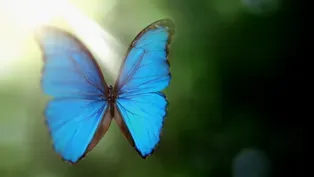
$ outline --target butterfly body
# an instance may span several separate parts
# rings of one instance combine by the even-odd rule
[[[161,91],[169,85],[171,78],[168,59],[169,48],[174,31],[174,26],[171,20],[165,19],[151,24],[139,33],[135,38],[128,49],[119,72],[118,78],[114,85],[107,85],[103,76],[100,68],[94,57],[78,38],[60,29],[53,27],[44,27],[39,30],[36,37],[43,52],[44,66],[42,73],[42,80],[41,84],[42,88],[45,93],[54,97],[47,105],[45,112],[46,122],[49,129],[55,151],[66,161],[72,163],[76,163],[95,147],[106,132],[111,124],[111,120],[115,119],[125,137],[137,151],[141,157],[145,158],[152,153],[160,139],[160,134],[167,111],[168,102],[165,96]]]
[[[108,89],[109,91],[108,100],[110,103],[114,103],[115,99],[113,91],[113,86],[111,85],[109,85]]]

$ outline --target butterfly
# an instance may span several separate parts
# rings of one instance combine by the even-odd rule
[[[45,119],[56,153],[60,155],[63,160],[72,164],[78,163],[89,152],[94,148],[105,134],[111,123],[112,119],[115,119],[125,137],[136,150],[143,159],[152,154],[160,139],[160,135],[167,112],[168,101],[162,92],[169,84],[171,80],[170,66],[168,61],[169,49],[175,30],[173,22],[169,19],[162,19],[151,24],[142,30],[133,40],[126,53],[116,81],[114,86],[108,86],[97,62],[92,54],[78,38],[68,32],[52,26],[43,26],[38,29],[35,36],[43,55],[44,64],[41,77],[41,87],[43,92],[53,97],[47,104],[45,110]]]

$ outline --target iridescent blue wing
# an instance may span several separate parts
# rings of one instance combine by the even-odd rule
[[[165,19],[164,20],[160,20],[146,27],[143,31],[139,33],[130,46],[120,70],[120,74],[114,88],[114,94],[116,98],[116,101],[114,117],[118,123],[122,131],[129,141],[136,149],[143,158],[151,154],[159,141],[164,119],[166,115],[168,103],[164,95],[161,91],[167,87],[171,79],[171,75],[169,70],[168,55],[168,46],[171,42],[174,31],[174,25],[171,20]]]
[[[48,104],[45,110],[46,121],[52,138],[55,151],[65,160],[71,163],[76,163],[89,151],[95,146],[109,127],[112,118],[109,112],[107,99],[108,93],[108,88],[103,77],[101,70],[93,56],[81,42],[77,38],[70,34],[57,28],[45,26],[38,30],[36,34],[36,38],[40,46],[43,53],[44,65],[42,72],[42,76],[41,85],[44,92],[54,98]]]

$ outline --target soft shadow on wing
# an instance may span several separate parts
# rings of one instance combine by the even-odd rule
[[[111,123],[112,117],[109,106],[108,107],[104,116],[101,123],[98,128],[94,136],[85,153],[86,154],[94,148],[99,142],[105,134],[109,128]]]
[[[125,137],[134,148],[135,146],[134,141],[125,123],[122,118],[121,114],[116,105],[114,103],[114,119],[115,119],[117,123]]]

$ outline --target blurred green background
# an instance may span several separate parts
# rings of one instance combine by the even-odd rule
[[[205,176],[218,177],[277,177],[294,172],[300,159],[303,146],[301,125],[294,121],[290,121],[287,109],[289,104],[288,93],[288,73],[291,67],[289,58],[296,56],[295,51],[298,32],[296,6],[289,1],[261,0],[173,0],[169,1],[165,0],[72,0],[71,2],[85,14],[99,24],[124,47],[118,50],[121,58],[134,37],[147,25],[162,18],[171,18],[176,26],[176,33],[171,48],[170,62],[173,80],[165,92],[170,103],[161,141],[153,155],[143,160],[125,139],[116,124],[112,123],[110,129],[98,145],[79,164],[72,166],[63,162],[53,151],[50,138],[44,122],[43,111],[48,98],[40,90],[40,74],[42,63],[40,50],[29,32],[24,32],[14,13],[5,7],[8,1],[0,0],[0,157],[0,177],[185,177],[201,177]],[[35,3],[30,5],[38,9]]]

